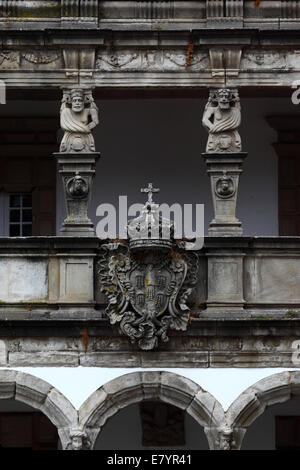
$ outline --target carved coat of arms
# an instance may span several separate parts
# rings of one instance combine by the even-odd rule
[[[98,266],[98,274],[102,290],[108,298],[108,306],[106,311],[111,323],[118,325],[120,332],[126,335],[143,350],[150,350],[157,347],[159,339],[164,342],[168,341],[167,333],[169,328],[176,330],[186,330],[188,325],[190,316],[189,309],[186,303],[189,296],[197,282],[198,262],[198,257],[197,253],[185,250],[172,239],[172,226],[171,222],[161,218],[156,211],[158,207],[150,198],[145,206],[140,217],[131,222],[128,226],[129,243],[108,243],[103,245]],[[170,239],[165,239],[145,236],[149,231],[149,218],[151,223],[152,232],[156,228],[159,235],[166,226],[171,230]]]

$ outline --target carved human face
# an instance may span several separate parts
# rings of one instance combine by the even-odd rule
[[[227,193],[229,189],[229,182],[226,180],[222,180],[221,185],[221,190],[224,192],[222,193]]]
[[[220,108],[223,109],[229,109],[230,107],[230,96],[228,91],[227,90],[223,90],[218,93],[218,103]]]
[[[82,439],[82,437],[80,436],[74,436],[72,440],[72,446],[73,450],[81,450],[83,446]]]
[[[84,108],[84,102],[82,97],[78,96],[74,96],[72,99],[72,110],[77,113],[82,111]]]

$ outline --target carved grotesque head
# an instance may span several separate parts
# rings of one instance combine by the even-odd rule
[[[217,96],[218,104],[221,109],[229,109],[230,107],[230,96],[231,94],[229,89],[219,89],[218,92]]]
[[[76,428],[71,429],[70,433],[71,443],[71,449],[74,450],[85,450],[89,448],[91,444],[89,439],[87,435],[83,430],[81,427],[74,427]]]
[[[219,439],[220,449],[225,450],[231,450],[235,445],[235,443],[232,430],[228,427],[223,427],[225,428],[221,428],[219,432]]]
[[[73,111],[77,113],[83,111],[84,107],[84,96],[82,90],[72,90],[71,93],[71,106]]]
[[[84,433],[80,428],[76,428],[71,430],[70,435],[72,444],[72,450],[82,450],[83,446],[83,441]]]

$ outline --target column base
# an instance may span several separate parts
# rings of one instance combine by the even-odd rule
[[[96,237],[96,235],[93,223],[89,220],[85,222],[84,223],[81,219],[77,224],[75,220],[71,221],[65,220],[61,228],[60,233],[61,236],[68,236],[72,237],[76,236],[85,237]]]
[[[208,235],[212,237],[219,237],[228,236],[232,237],[234,236],[239,237],[243,235],[242,223],[236,219],[236,221],[232,222],[228,221],[216,220],[214,219],[210,224],[209,230],[208,231]]]

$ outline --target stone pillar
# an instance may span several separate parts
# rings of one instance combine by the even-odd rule
[[[214,209],[214,217],[210,224],[209,233],[210,236],[242,236],[243,232],[242,228],[242,224],[236,217],[236,209],[239,179],[242,169],[242,164],[248,153],[238,152],[240,153],[203,153],[202,155],[206,162],[208,176],[210,177],[212,194]]]
[[[210,91],[209,99],[205,109],[202,122],[209,134],[206,153],[201,154],[207,163],[207,172],[211,181],[211,187],[214,206],[214,218],[210,224],[209,236],[242,236],[242,224],[236,217],[236,208],[239,177],[242,172],[242,165],[247,153],[241,151],[241,140],[238,130],[241,120],[240,102],[237,90],[223,89],[219,89]]]
[[[93,179],[95,175],[95,171],[96,163],[100,156],[95,150],[94,140],[91,131],[98,123],[98,110],[95,104],[90,90],[78,89],[64,90],[61,111],[61,126],[64,131],[64,135],[60,147],[60,151],[54,154],[58,164],[58,171],[62,177],[64,194],[66,204],[67,216],[63,223],[60,234],[64,236],[85,236],[83,237],[95,236],[95,232],[93,224],[88,216],[88,212],[91,196]]]
[[[57,160],[59,173],[62,177],[64,194],[66,205],[67,215],[60,230],[60,234],[64,236],[95,236],[95,232],[93,224],[88,216],[88,212],[91,196],[93,179],[95,175],[95,169],[96,163],[100,156],[97,152],[87,154],[61,153],[54,153]]]

